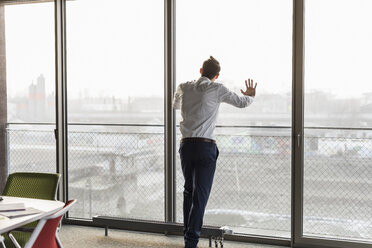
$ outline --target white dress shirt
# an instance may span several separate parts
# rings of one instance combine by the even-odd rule
[[[219,106],[221,102],[227,103],[239,108],[245,108],[253,102],[253,97],[247,96],[240,96],[226,88],[223,84],[215,82],[211,82],[209,78],[205,77],[201,77],[196,81],[192,81],[180,84],[175,93],[173,103],[173,108],[181,110],[182,119],[180,123],[180,130],[183,138],[192,137],[201,137],[215,140],[214,136],[214,132]]]

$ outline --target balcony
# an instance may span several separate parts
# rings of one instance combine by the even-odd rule
[[[68,138],[68,197],[78,199],[77,205],[69,212],[69,218],[73,218],[90,220],[94,215],[107,215],[123,218],[154,221],[164,221],[164,137],[162,125],[130,125],[70,124]],[[290,127],[242,127],[220,126],[216,129],[217,141],[220,152],[212,193],[205,214],[205,224],[217,226],[226,225],[232,228],[237,235],[252,234],[283,238],[289,238],[291,225],[291,135]],[[346,237],[357,240],[371,240],[372,224],[369,220],[372,216],[372,199],[369,194],[372,183],[372,132],[366,129],[305,128],[304,165],[304,233],[309,236]],[[9,165],[10,171],[34,171],[55,172],[56,151],[53,126],[37,124],[9,124],[7,131]],[[176,164],[176,192],[177,222],[182,222],[183,177],[180,168],[180,161],[177,155]]]

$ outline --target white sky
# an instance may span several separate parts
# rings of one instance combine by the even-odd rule
[[[292,0],[177,0],[176,63],[177,83],[197,78],[202,61],[212,55],[220,61],[222,68],[220,80],[230,87],[240,87],[246,78],[253,77],[259,84],[257,93],[283,93],[291,91],[292,51]],[[163,0],[124,1],[120,0],[78,0],[67,2],[67,31],[68,89],[72,98],[80,95],[121,97],[163,95]],[[372,30],[370,26],[372,22],[372,0],[307,0],[306,4],[305,17],[305,90],[324,90],[342,97],[359,96],[365,92],[372,92]],[[28,85],[42,72],[47,79],[47,92],[52,92],[54,87],[54,16],[53,2],[40,4],[26,4],[6,6],[7,83],[10,95],[26,93]]]
[[[7,77],[7,82],[8,94],[13,95],[24,95],[28,93],[28,87],[32,81],[36,82],[36,79],[42,72],[46,79],[46,90],[49,92],[54,91],[54,25],[54,10],[53,3],[45,3],[43,4],[30,4],[10,5],[5,7],[5,22]]]
[[[334,94],[342,97],[357,96],[367,92],[372,92],[372,30],[371,26],[372,22],[372,1],[368,0],[313,0],[305,2],[305,29],[305,86],[307,90],[312,89],[322,89]]]

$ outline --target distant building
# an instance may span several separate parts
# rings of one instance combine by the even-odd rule
[[[46,103],[45,82],[45,78],[42,73],[37,79],[36,84],[32,83],[29,87],[29,93],[28,97],[29,102],[28,105],[29,115],[31,119],[37,120],[44,119],[44,118],[46,114]]]

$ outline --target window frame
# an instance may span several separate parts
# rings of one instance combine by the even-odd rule
[[[306,237],[303,234],[303,195],[304,173],[304,75],[304,0],[293,0],[292,75],[292,120],[291,131],[292,146],[291,205],[291,239],[248,235],[227,235],[226,240],[298,247],[329,247],[352,248],[371,248],[372,244],[347,240]],[[164,148],[164,193],[164,200],[165,222],[176,223],[176,174],[175,161],[176,133],[175,112],[172,107],[172,100],[175,89],[175,47],[176,43],[175,36],[176,11],[175,10],[176,0],[164,0],[164,6],[164,106],[164,133],[165,137]],[[68,198],[68,148],[67,137],[68,133],[67,116],[67,101],[66,42],[66,0],[54,0],[55,8],[55,76],[56,106],[56,148],[57,154],[56,169],[58,173],[63,174],[58,194],[58,199],[65,202]],[[70,218],[66,215],[64,223],[92,226],[96,226],[92,221]],[[22,0],[16,3],[9,0],[0,0],[0,4],[13,4],[37,2],[50,2],[53,0]]]

